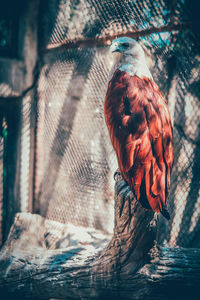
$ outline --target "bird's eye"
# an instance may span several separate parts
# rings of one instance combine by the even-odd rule
[[[129,47],[129,43],[125,42],[126,43],[122,43],[122,45],[124,48],[128,48]]]

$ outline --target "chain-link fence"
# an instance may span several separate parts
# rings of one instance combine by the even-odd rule
[[[33,187],[34,196],[33,211],[46,217],[60,222],[93,227],[109,232],[113,230],[114,183],[113,174],[117,167],[116,156],[111,145],[103,114],[103,105],[112,63],[112,56],[109,51],[109,43],[116,36],[132,34],[144,48],[149,66],[155,80],[161,89],[168,102],[174,129],[175,159],[171,183],[171,191],[168,200],[168,206],[171,217],[169,222],[160,216],[159,231],[159,239],[161,243],[165,242],[186,247],[200,247],[200,237],[198,230],[200,223],[200,195],[199,190],[200,170],[199,134],[200,60],[198,8],[195,10],[195,0],[164,0],[158,1],[146,0],[99,0],[52,0],[48,1],[40,1],[38,35],[39,50],[37,80],[32,93],[22,93],[22,76],[23,64],[19,61],[15,61],[16,68],[15,83],[11,91],[9,78],[4,82],[8,60],[3,63],[5,68],[0,71],[0,96],[4,98],[9,97],[19,97],[13,107],[7,103],[5,111],[9,111],[8,134],[9,145],[8,168],[5,159],[5,137],[2,130],[0,137],[0,185],[5,189],[9,182],[9,199],[14,199],[18,203],[7,202],[7,211],[3,211],[3,195],[0,200],[0,218],[10,210],[14,212],[30,210],[31,180],[34,182]],[[17,165],[12,169],[11,163],[17,160]],[[34,135],[37,141],[33,151]],[[33,171],[32,162],[33,156],[35,158]],[[1,127],[5,125],[1,117]],[[36,114],[36,124],[33,120]]]
[[[40,41],[41,47],[44,51],[37,89],[38,107],[37,139],[36,154],[35,209],[48,218],[63,222],[70,222],[81,225],[94,227],[111,232],[113,227],[113,174],[117,167],[116,157],[110,142],[104,120],[103,111],[104,99],[107,87],[109,72],[112,66],[112,58],[108,50],[108,46],[96,47],[98,38],[116,35],[132,31],[143,32],[139,40],[145,50],[154,79],[160,87],[168,102],[174,128],[175,160],[171,184],[171,191],[168,203],[171,221],[167,222],[160,217],[160,242],[168,241],[171,245],[192,246],[200,246],[200,238],[198,231],[200,220],[199,173],[200,164],[199,143],[199,52],[196,34],[191,28],[191,15],[186,3],[182,1],[102,1],[83,0],[71,1],[59,1],[51,0],[41,7]],[[150,35],[146,35],[145,30],[156,31]],[[79,41],[85,43],[86,47],[79,47]]]

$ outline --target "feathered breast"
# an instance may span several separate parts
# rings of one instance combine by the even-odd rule
[[[137,198],[143,206],[159,212],[163,211],[170,184],[170,177],[174,158],[173,149],[172,127],[168,108],[160,90],[154,81],[146,77],[140,78],[136,76],[132,76],[124,71],[116,70],[109,84],[106,96],[104,109],[106,122],[112,143],[117,155],[118,163],[121,174],[134,192]]]

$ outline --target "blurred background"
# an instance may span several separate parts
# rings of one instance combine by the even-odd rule
[[[51,220],[96,228],[106,232],[112,232],[114,211],[114,183],[113,174],[117,167],[116,157],[111,145],[104,119],[103,108],[109,73],[112,66],[112,56],[109,52],[109,44],[114,37],[132,33],[144,48],[150,69],[156,82],[167,99],[174,128],[175,162],[172,175],[170,196],[167,203],[171,217],[169,222],[160,216],[158,239],[161,244],[176,245],[186,247],[200,247],[200,236],[199,232],[200,220],[200,143],[199,132],[200,109],[199,105],[200,95],[200,23],[198,1],[190,0],[111,0],[37,0],[21,1],[8,0],[0,5],[0,245],[5,241],[16,212],[28,212],[37,213]]]

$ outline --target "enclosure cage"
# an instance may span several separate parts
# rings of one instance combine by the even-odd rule
[[[74,1],[58,0],[45,1],[32,1],[28,4],[23,1],[19,2],[24,9],[18,11],[19,23],[17,28],[18,52],[10,54],[9,58],[5,57],[5,51],[2,50],[0,78],[1,135],[0,140],[0,184],[1,188],[0,211],[0,226],[1,242],[5,241],[16,212],[28,212],[37,213],[49,219],[64,223],[96,228],[109,233],[113,231],[113,212],[114,182],[113,175],[117,167],[117,160],[108,135],[103,112],[104,101],[109,75],[112,65],[112,57],[109,51],[109,45],[114,38],[120,36],[132,36],[143,46],[153,77],[167,100],[173,124],[175,152],[175,161],[172,174],[170,195],[168,199],[168,208],[172,220],[166,221],[161,215],[159,223],[159,243],[187,247],[200,247],[200,206],[199,181],[200,177],[199,126],[199,99],[200,93],[199,50],[198,20],[195,13],[195,1],[174,0],[146,1],[141,0],[109,1],[78,0]],[[14,47],[11,40],[5,40],[6,33],[13,30],[8,20],[13,17],[6,14],[6,20],[2,19],[0,26],[0,47]]]

